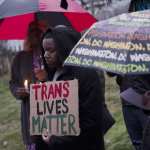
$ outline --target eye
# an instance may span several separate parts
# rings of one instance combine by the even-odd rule
[[[56,51],[54,50],[52,50],[51,53],[56,53]]]

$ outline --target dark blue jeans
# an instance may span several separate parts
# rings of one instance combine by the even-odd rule
[[[142,146],[143,150],[150,150],[150,116],[149,116],[146,126],[144,130],[143,137],[143,148]]]
[[[127,105],[123,104],[122,107],[124,119],[127,130],[131,139],[132,143],[134,146],[136,150],[141,150],[142,148],[143,133],[145,125],[146,125],[148,116],[145,114],[143,110],[139,108],[132,105]]]

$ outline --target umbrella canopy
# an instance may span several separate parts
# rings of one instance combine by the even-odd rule
[[[87,67],[94,68],[100,68],[107,71],[116,73],[121,74],[141,74],[150,73],[150,42],[149,44],[150,38],[150,10],[146,10],[148,11],[143,11],[125,14],[120,15],[104,21],[96,23],[86,32],[78,43],[71,52],[69,56],[65,61],[65,65],[74,65]]]
[[[86,13],[86,10],[83,9],[79,3],[75,0],[67,0],[68,5],[67,9],[63,9],[61,6],[60,8],[61,2],[60,0],[0,0],[0,18],[8,17],[13,16],[29,13],[34,12],[44,11],[61,12],[75,12]]]
[[[0,3],[0,19],[1,17],[0,24],[0,40],[22,39],[24,39],[26,36],[27,29],[30,22],[34,20],[46,20],[50,26],[52,26],[60,24],[69,25],[73,27],[75,29],[80,32],[88,28],[95,22],[96,22],[96,19],[86,11],[74,0],[68,0],[68,8],[64,9],[60,7],[60,0],[30,0],[21,0],[23,1],[13,0],[2,0],[4,1]]]

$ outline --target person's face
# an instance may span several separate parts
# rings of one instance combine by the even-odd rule
[[[57,63],[58,65],[58,59],[57,55],[56,46],[55,42],[53,38],[45,38],[47,39],[43,39],[43,46],[45,53],[44,55],[46,62],[50,68],[58,67]]]

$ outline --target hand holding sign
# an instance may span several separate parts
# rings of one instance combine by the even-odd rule
[[[42,134],[42,138],[44,142],[45,141],[47,144],[49,141],[51,136],[49,134],[48,129],[45,129]]]

